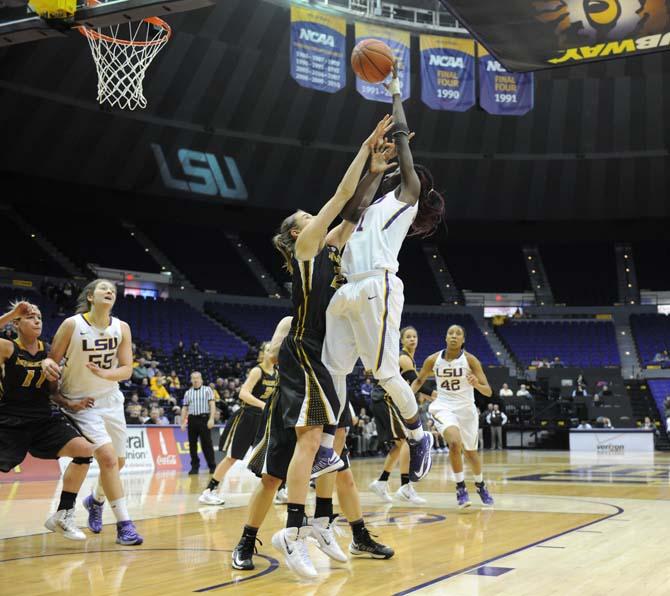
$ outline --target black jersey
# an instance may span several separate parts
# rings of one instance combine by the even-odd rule
[[[15,339],[13,354],[5,362],[0,385],[0,414],[10,416],[33,419],[45,418],[51,416],[50,393],[49,383],[41,368],[41,362],[48,356],[48,347],[42,342],[38,341],[38,351],[33,356]]]
[[[416,362],[414,358],[410,353],[405,350],[400,350],[400,356],[405,355],[409,357],[412,363],[414,369],[416,369]]]
[[[276,367],[270,375],[264,371],[262,367],[258,366],[257,367],[261,372],[261,377],[253,388],[251,392],[254,397],[263,401],[267,401],[275,391],[278,384],[278,375]],[[244,402],[243,407],[249,407],[256,408]]]
[[[341,255],[338,248],[327,244],[321,252],[309,261],[299,261],[293,258],[292,295],[294,316],[291,329],[292,334],[300,338],[306,333],[321,340],[325,337],[326,325],[326,310],[331,299],[336,290],[344,281],[340,273],[341,261]]]

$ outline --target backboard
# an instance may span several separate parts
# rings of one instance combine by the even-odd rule
[[[188,11],[214,4],[215,0],[100,0],[96,3],[91,0],[77,0],[77,10],[73,20],[68,22],[58,21],[46,21],[34,13],[28,6],[28,0],[0,0],[0,47],[64,36],[67,30],[77,26],[102,27],[130,21],[139,21],[147,17],[163,17],[167,15]]]

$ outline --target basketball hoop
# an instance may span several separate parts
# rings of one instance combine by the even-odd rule
[[[156,56],[169,40],[172,34],[171,27],[159,17],[148,17],[137,23],[118,24],[94,29],[84,26],[78,27],[80,33],[87,38],[96,66],[98,77],[98,100],[101,105],[107,103],[114,107],[131,110],[147,107],[147,102],[143,92],[143,82],[147,69]],[[128,29],[127,35],[123,35],[126,31],[126,25]]]

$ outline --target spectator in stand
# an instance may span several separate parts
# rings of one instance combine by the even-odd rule
[[[592,426],[585,420],[581,420],[579,425],[576,428],[576,430],[591,430]]]
[[[131,394],[130,398],[128,398],[128,405],[136,405],[140,406],[140,407],[144,405],[143,400],[140,400],[137,390],[133,390]]]
[[[181,425],[181,409],[176,404],[172,409],[172,424],[179,425]]]
[[[515,394],[513,392],[509,387],[507,383],[504,383],[502,387],[499,392],[499,397],[504,399],[505,398],[511,397]]]
[[[559,356],[556,356],[551,364],[551,368],[564,368],[564,364],[561,360]]]
[[[186,349],[183,341],[180,340],[177,345],[174,349],[172,353],[173,358],[180,360],[186,358]]]
[[[126,409],[126,424],[142,425],[141,412],[142,407],[138,404],[130,404]]]
[[[666,398],[664,404],[664,414],[666,421],[666,431],[670,436],[670,396],[666,396]]]
[[[147,377],[143,378],[139,387],[138,392],[141,398],[150,398],[152,395],[149,380]]]
[[[174,369],[170,373],[166,378],[166,382],[168,389],[168,391],[172,394],[181,388],[181,385],[179,377]]]
[[[152,424],[155,425],[161,425],[159,410],[156,408],[152,408],[150,412],[149,417],[144,423],[146,425]]]
[[[209,383],[209,388],[211,389],[214,396],[216,402],[220,402],[221,397],[218,391],[215,383]]]
[[[151,379],[157,376],[158,370],[157,368],[158,364],[157,362],[149,360],[150,361],[147,361],[146,367],[148,374],[149,379]]]
[[[491,437],[492,439],[491,450],[497,449],[502,451],[503,445],[502,428],[507,422],[507,417],[504,413],[500,411],[498,404],[493,404],[493,411],[487,415],[487,421],[491,428]]]
[[[219,377],[216,380],[215,388],[221,397],[223,397],[222,393],[227,386],[225,381],[223,378]]]
[[[189,351],[190,355],[199,358],[203,357],[202,356],[201,350],[198,342],[196,341],[197,342],[193,342]]]
[[[165,377],[161,375],[156,375],[158,376],[152,377],[150,385],[153,397],[159,400],[167,400],[170,396],[165,385]]]
[[[140,419],[142,424],[144,424],[149,418],[148,409],[147,407],[143,407],[141,408]]]
[[[518,397],[524,397],[522,398],[532,399],[532,396],[528,390],[527,386],[525,384],[521,384],[519,389],[517,390],[516,395]]]
[[[375,420],[368,417],[368,421],[363,428],[363,438],[366,445],[364,450],[367,455],[376,455],[378,446],[378,432],[376,428]]]
[[[655,354],[653,361],[655,363],[662,363],[670,361],[670,357],[667,349]]]
[[[542,359],[542,364],[541,368],[551,368],[551,365],[547,357]]]
[[[656,435],[657,433],[658,435],[658,430],[655,424],[651,421],[650,417],[646,416],[643,423],[641,427],[642,428],[646,430],[654,430]]]
[[[137,383],[141,383],[143,379],[150,377],[148,369],[146,365],[146,361],[143,357],[138,360],[138,365],[133,369],[132,376],[132,380]]]
[[[165,411],[163,407],[159,407],[158,410],[159,419],[159,423],[165,425],[170,424],[169,418],[165,415]]]
[[[371,394],[373,387],[370,377],[366,377],[364,383],[360,387],[360,392],[362,400],[363,400],[369,409],[371,402]]]
[[[484,429],[487,428],[486,416],[488,413],[488,409],[483,412],[482,413],[478,407],[477,409],[479,422],[478,437],[478,450],[483,450],[485,445]],[[492,411],[492,403],[489,402],[488,405],[491,406]]]
[[[577,383],[574,390],[573,388],[572,396],[573,398],[578,397],[587,397],[588,395],[588,390],[585,384],[580,383]]]
[[[603,385],[599,393],[600,399],[603,400],[603,398],[611,397],[613,394],[611,388],[606,384],[604,385]]]
[[[607,429],[612,429],[614,428],[612,424],[610,419],[606,417],[603,417],[602,420],[602,428]]]

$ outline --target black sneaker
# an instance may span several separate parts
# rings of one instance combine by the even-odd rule
[[[359,540],[353,539],[349,547],[350,553],[354,556],[358,556],[379,559],[388,559],[394,556],[394,550],[391,548],[375,541],[371,536],[375,536],[370,534],[367,528],[363,528],[362,533]]]
[[[258,541],[262,545],[260,539],[247,536],[242,536],[242,537],[232,553],[232,567],[239,570],[253,570],[255,567],[253,561],[253,555],[258,553],[254,542]]]

